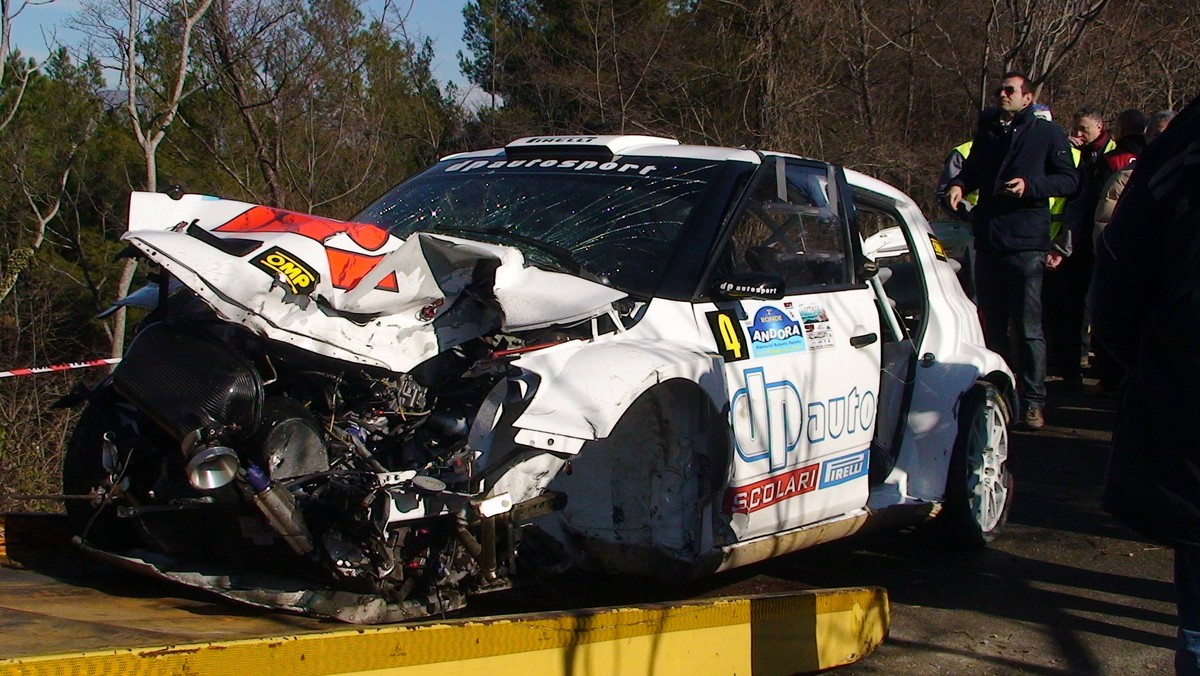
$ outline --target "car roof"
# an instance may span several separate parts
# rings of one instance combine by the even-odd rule
[[[899,204],[915,204],[907,194],[890,184],[857,171],[847,168],[843,168],[848,182],[853,187],[861,188],[887,198]]]
[[[544,135],[519,138],[502,147],[452,154],[442,160],[480,159],[501,156],[508,158],[549,159],[559,157],[609,158],[621,155],[745,162],[759,165],[766,155],[817,161],[797,154],[715,146],[685,145],[672,138],[638,135],[580,135]],[[902,204],[912,203],[911,197],[889,184],[846,167],[845,172],[848,182],[853,186],[867,190]]]
[[[629,135],[586,135],[558,136],[548,135],[518,138],[504,147],[453,154],[442,159],[449,160],[495,157],[502,155],[516,157],[610,156],[624,155],[724,161],[728,160],[747,162],[756,164],[761,163],[762,154],[748,149],[680,144],[676,139],[649,136]]]

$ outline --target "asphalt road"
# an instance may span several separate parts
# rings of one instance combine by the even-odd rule
[[[875,534],[864,540],[801,553],[765,565],[762,576],[820,586],[880,585],[887,588],[892,606],[892,627],[886,643],[860,663],[838,670],[836,674],[1117,674],[1172,673],[1175,624],[1170,551],[1143,540],[1103,512],[1099,503],[1116,400],[1058,391],[1052,382],[1046,429],[1037,433],[1013,432],[1010,444],[1017,491],[1007,530],[989,549],[968,553],[938,551],[917,530]]]

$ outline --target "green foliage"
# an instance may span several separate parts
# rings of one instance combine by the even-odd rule
[[[108,328],[94,316],[113,299],[114,255],[119,249],[131,169],[136,176],[140,159],[119,114],[104,110],[101,70],[94,59],[75,64],[64,50],[55,51],[31,77],[15,116],[0,136],[0,276],[13,283],[0,301],[0,369],[77,360],[108,352]],[[53,503],[18,501],[10,496],[23,493],[57,493],[61,447],[74,412],[49,408],[81,375],[79,374],[0,379],[0,474],[5,480],[0,495],[0,510],[53,508]],[[28,259],[29,266],[19,270],[12,263]],[[0,97],[13,97],[14,89],[6,86]]]

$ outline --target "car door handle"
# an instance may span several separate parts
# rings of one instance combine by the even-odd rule
[[[854,336],[850,338],[850,343],[852,347],[859,348],[872,344],[878,340],[878,336],[875,332]]]

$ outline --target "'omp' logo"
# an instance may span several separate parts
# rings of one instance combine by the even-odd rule
[[[277,247],[274,247],[250,262],[273,277],[286,283],[293,294],[302,294],[307,295],[311,293],[320,279],[319,275],[291,254]]]

